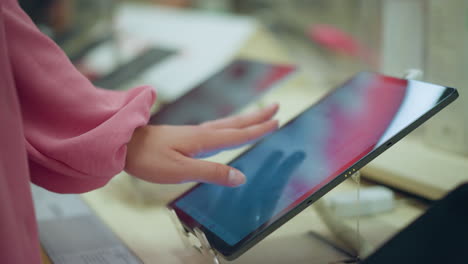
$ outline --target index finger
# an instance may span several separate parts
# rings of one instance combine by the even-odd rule
[[[258,139],[274,131],[278,128],[278,120],[268,120],[268,121],[255,125],[240,129],[221,129],[212,131],[209,136],[203,144],[203,150],[208,151],[232,147],[243,145],[249,143]]]
[[[260,110],[251,113],[245,114],[236,115],[220,119],[209,121],[201,125],[209,128],[219,129],[234,128],[243,128],[247,127],[264,122],[272,118],[277,112],[279,108],[279,104],[275,103]]]

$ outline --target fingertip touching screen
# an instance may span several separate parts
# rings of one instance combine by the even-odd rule
[[[242,171],[247,177],[247,183],[237,188],[224,187],[210,184],[200,184],[183,195],[172,204],[229,245],[235,245],[258,229],[267,227],[344,172],[351,170],[356,163],[384,144],[427,113],[455,89],[415,81],[411,81],[365,72],[357,75],[340,87],[336,89],[277,131],[258,143],[248,151],[229,164]]]

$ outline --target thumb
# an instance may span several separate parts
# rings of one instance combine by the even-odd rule
[[[223,164],[190,158],[187,157],[184,166],[184,170],[189,171],[190,177],[188,180],[198,181],[217,184],[231,187],[235,187],[244,184],[246,180],[246,178],[244,174],[238,170],[232,167]]]

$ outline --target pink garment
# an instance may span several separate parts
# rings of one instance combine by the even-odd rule
[[[54,192],[71,193],[85,192],[105,185],[112,177],[124,168],[126,153],[126,144],[130,139],[134,129],[147,123],[150,108],[155,99],[155,94],[150,87],[141,87],[125,92],[116,92],[97,89],[75,69],[61,50],[49,39],[41,34],[29,18],[20,8],[16,0],[0,0],[0,262],[8,264],[31,264],[40,263],[38,236],[30,189],[30,181]]]

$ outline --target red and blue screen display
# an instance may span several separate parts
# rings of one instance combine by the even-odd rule
[[[350,168],[354,164],[393,137],[430,110],[438,103],[447,88],[415,81],[409,81],[380,75],[373,73],[361,73],[330,93],[320,101],[283,127],[260,142],[251,149],[229,164],[242,171],[248,177],[245,185],[235,188],[225,187],[209,184],[200,184],[177,200],[175,206],[228,244],[234,245],[262,226],[267,226],[306,199],[322,187]]]

